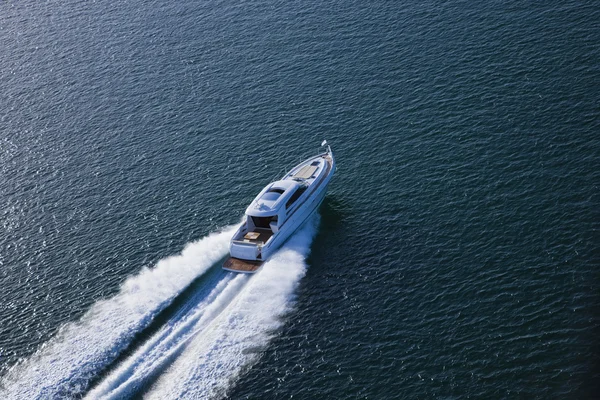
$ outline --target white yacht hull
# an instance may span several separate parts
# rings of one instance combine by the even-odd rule
[[[247,237],[248,232],[254,233],[246,222],[239,228],[230,243],[230,257],[222,267],[227,270],[250,273],[256,272],[262,262],[266,260],[290,238],[311,216],[324,200],[329,182],[335,170],[335,161],[330,151],[326,154],[307,160],[304,164],[316,160],[321,158],[325,159],[325,165],[319,175],[314,179],[314,186],[308,196],[275,230],[262,229],[268,235],[268,239],[262,242],[258,242],[239,239]],[[260,228],[253,231],[261,231]]]

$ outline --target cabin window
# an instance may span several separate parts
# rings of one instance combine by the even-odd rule
[[[290,198],[286,204],[286,209],[291,207],[290,206],[306,191],[307,187],[301,187],[297,189],[297,190]]]

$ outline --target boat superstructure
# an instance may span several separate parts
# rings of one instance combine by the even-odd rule
[[[246,209],[244,222],[233,236],[230,243],[230,256],[222,267],[227,270],[250,273],[256,272],[262,263],[294,233],[318,207],[324,199],[328,185],[335,171],[335,159],[330,147],[325,140],[321,145],[326,147],[326,151],[304,161],[293,168],[282,178],[267,185]]]

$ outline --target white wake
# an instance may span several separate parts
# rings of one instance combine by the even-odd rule
[[[158,262],[154,268],[146,268],[126,281],[118,294],[111,298],[95,303],[79,322],[66,324],[55,337],[45,344],[30,358],[12,368],[0,381],[0,398],[13,399],[29,399],[76,397],[84,392],[92,379],[102,370],[112,363],[131,342],[136,334],[148,326],[152,319],[194,280],[201,275],[227,253],[229,241],[235,229],[230,227],[226,231],[210,235],[198,241],[188,244],[180,255],[169,257]]]
[[[318,223],[318,216],[311,220],[247,282],[241,291],[222,312],[207,325],[198,327],[196,334],[190,337],[181,353],[167,369],[161,373],[146,395],[150,399],[202,399],[222,396],[243,369],[258,359],[257,350],[266,346],[275,329],[282,325],[281,317],[292,305],[295,289],[306,271],[305,259],[308,254]]]
[[[92,399],[121,399],[129,397],[136,393],[147,381],[157,375],[177,357],[188,341],[214,320],[240,291],[250,278],[250,275],[223,272],[222,279],[216,283],[208,295],[194,307],[185,313],[175,315],[155,334],[133,354],[126,359],[95,388],[88,393],[87,398]],[[188,302],[195,302],[194,297]]]

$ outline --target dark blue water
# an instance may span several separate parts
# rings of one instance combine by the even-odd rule
[[[113,390],[118,382],[130,382],[122,397],[197,398],[599,398],[600,277],[598,251],[600,220],[600,8],[594,1],[533,2],[306,2],[133,1],[125,2],[8,2],[0,6],[0,221],[0,394],[9,398],[71,398]],[[332,144],[339,167],[320,212],[264,272],[250,279],[220,272],[230,230],[256,193],[271,179],[316,150],[323,137]]]

